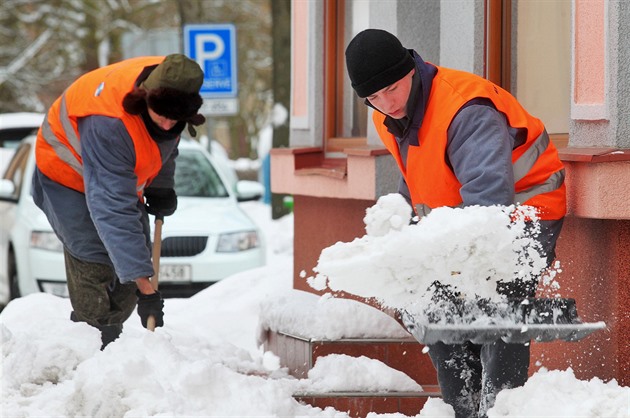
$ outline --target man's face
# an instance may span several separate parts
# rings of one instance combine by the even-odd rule
[[[148,113],[154,123],[164,130],[167,131],[173,128],[177,124],[176,120],[169,119],[156,113],[150,108],[148,108]]]
[[[410,93],[412,83],[412,79],[415,69],[412,69],[408,74],[396,82],[386,87],[367,97],[367,98],[372,105],[383,113],[395,119],[400,119],[407,116],[406,106]]]

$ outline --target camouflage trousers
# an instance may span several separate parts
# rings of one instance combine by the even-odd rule
[[[113,268],[109,265],[87,262],[77,259],[64,249],[68,290],[73,310],[73,320],[87,323],[103,331],[104,327],[112,326],[122,331],[122,324],[128,319],[135,309],[137,300],[135,292],[137,288],[136,283],[121,284],[118,279]]]

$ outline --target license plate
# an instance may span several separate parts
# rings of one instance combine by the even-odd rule
[[[160,266],[160,274],[159,281],[170,282],[189,282],[192,276],[191,271],[191,265],[175,265],[165,264]]]

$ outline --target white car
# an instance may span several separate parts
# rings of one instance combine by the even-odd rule
[[[238,201],[259,199],[264,190],[260,183],[242,180],[236,183],[235,190],[230,190],[222,171],[216,170],[213,157],[195,141],[181,140],[176,166],[176,190],[178,197],[178,208],[174,215],[165,218],[162,230],[159,287],[165,297],[188,297],[213,283],[238,272],[264,265],[266,252],[262,235],[257,227],[238,205]],[[0,307],[19,296],[42,291],[65,297],[67,292],[62,246],[43,213],[34,203],[30,193],[32,176],[35,167],[34,154],[35,135],[25,138],[17,149],[0,183]]]

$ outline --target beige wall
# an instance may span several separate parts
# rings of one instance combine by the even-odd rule
[[[570,102],[571,64],[571,2],[566,0],[531,0],[517,2],[516,61],[516,83],[515,94],[518,99],[529,112],[543,121],[549,133],[568,133]]]

